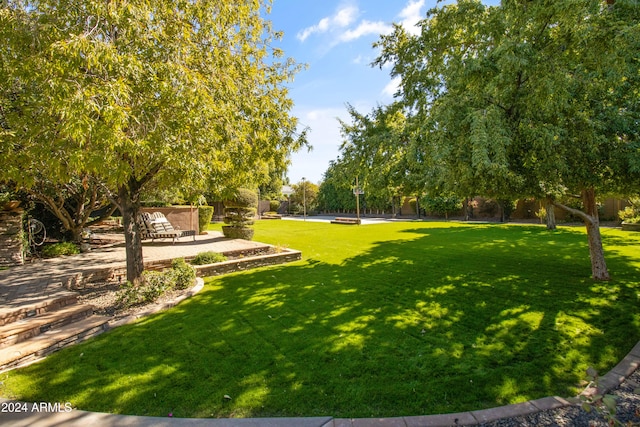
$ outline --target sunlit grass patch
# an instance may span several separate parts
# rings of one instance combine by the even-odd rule
[[[588,365],[606,373],[629,351],[640,337],[639,293],[640,239],[634,235],[603,229],[607,258],[614,279],[609,283],[591,282],[586,236],[581,228],[562,228],[553,234],[538,226],[469,225],[460,223],[395,223],[349,227],[309,222],[267,221],[256,224],[256,240],[302,250],[303,260],[287,265],[270,267],[207,279],[205,290],[175,308],[56,354],[42,363],[8,374],[1,389],[4,396],[32,400],[69,401],[83,409],[147,415],[199,417],[298,416],[379,417],[473,410],[552,395],[569,396],[578,392]]]

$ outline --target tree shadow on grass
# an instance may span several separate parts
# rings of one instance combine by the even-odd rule
[[[611,368],[640,338],[640,319],[637,313],[638,285],[634,269],[627,267],[634,260],[619,253],[609,254],[608,262],[618,274],[611,284],[596,284],[587,277],[590,270],[584,234],[562,230],[549,236],[542,228],[475,227],[421,228],[406,230],[408,238],[376,243],[368,250],[337,264],[306,261],[211,279],[201,294],[167,312],[146,319],[60,353],[41,363],[24,370],[36,383],[19,397],[29,400],[70,401],[82,409],[144,415],[200,417],[299,416],[380,417],[450,412],[479,409],[551,395],[574,395],[589,364],[601,370]]]

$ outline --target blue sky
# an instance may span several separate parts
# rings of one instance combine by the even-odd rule
[[[290,96],[295,104],[293,113],[302,123],[310,128],[309,140],[314,149],[310,153],[305,150],[293,155],[288,175],[292,183],[297,183],[304,177],[311,182],[319,183],[331,160],[336,159],[342,139],[337,118],[348,120],[346,104],[352,104],[359,112],[368,113],[377,105],[391,103],[397,84],[390,78],[389,69],[374,68],[369,65],[378,55],[371,45],[379,39],[379,35],[391,31],[393,23],[401,24],[410,31],[414,31],[418,20],[425,17],[427,10],[435,6],[437,0],[273,0],[272,11],[266,18],[272,21],[274,30],[284,32],[284,39],[277,45],[284,50],[286,56],[308,65],[307,69],[299,73],[290,85]],[[499,0],[485,2],[496,5]]]

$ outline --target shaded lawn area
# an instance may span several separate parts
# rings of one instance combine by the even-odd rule
[[[480,409],[552,395],[572,396],[581,389],[588,365],[604,373],[615,365],[640,338],[639,292],[640,235],[613,230],[603,230],[608,263],[614,279],[609,283],[591,282],[586,237],[582,228],[564,228],[551,233],[537,226],[413,222],[357,226],[344,226],[312,222],[264,221],[257,223],[255,240],[303,250],[303,260],[293,264],[265,268],[208,279],[204,291],[177,307],[53,355],[45,362],[3,375],[2,396],[32,401],[71,402],[80,409],[128,414],[186,417],[245,417],[294,416],[379,417],[429,414]]]

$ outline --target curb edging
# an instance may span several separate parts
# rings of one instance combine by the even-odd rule
[[[382,418],[368,418],[334,419],[322,427],[440,427],[474,425],[491,422],[506,418],[529,415],[544,411],[579,405],[559,396],[550,396],[524,402],[480,410],[446,414],[436,414],[432,415]],[[587,387],[578,396],[591,396],[595,394],[603,395],[618,387],[632,374],[640,367],[640,341],[638,341],[625,357],[612,369],[598,379],[598,387]]]
[[[475,411],[417,416],[378,418],[347,418],[317,417],[247,418],[209,419],[167,418],[108,414],[73,410],[67,413],[52,413],[48,414],[36,412],[10,413],[0,413],[0,419],[3,425],[9,427],[29,425],[40,427],[47,427],[55,425],[64,425],[70,427],[82,427],[89,424],[109,426],[149,427],[153,426],[216,427],[440,427],[474,425],[491,422],[506,418],[529,415],[543,411],[578,405],[558,396],[550,396],[521,403]],[[611,370],[600,378],[597,393],[606,393],[617,387],[640,367],[640,340],[627,355]],[[16,402],[8,399],[0,398],[0,404]],[[587,388],[580,395],[593,392],[594,388]]]

